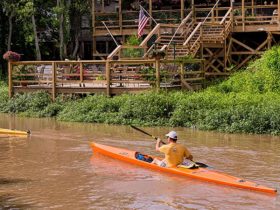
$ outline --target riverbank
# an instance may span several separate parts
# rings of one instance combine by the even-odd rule
[[[53,104],[48,94],[41,92],[30,94],[16,95],[13,99],[9,100],[6,86],[2,84],[0,92],[0,111],[6,113],[15,113],[26,116],[37,117],[56,117],[58,120],[67,121],[118,124],[130,124],[150,126],[174,126],[193,127],[204,130],[215,130],[227,132],[232,132],[268,134],[280,135],[280,118],[279,114],[280,108],[280,47],[275,47],[266,52],[261,58],[251,63],[246,70],[237,73],[224,82],[210,87],[200,92],[191,93],[189,92],[148,92],[138,95],[126,94],[110,98],[103,96],[88,96],[82,99],[59,97]]]

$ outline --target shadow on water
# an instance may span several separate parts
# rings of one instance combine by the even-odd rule
[[[31,181],[32,180],[24,179],[14,179],[4,178],[0,178],[0,185],[16,184],[22,183],[26,183]]]
[[[4,194],[0,195],[0,209],[2,210],[9,209],[30,209],[32,206],[29,204],[24,204],[19,202],[21,201],[17,201],[18,197],[14,195],[9,193],[10,194]],[[30,182],[32,180],[24,179],[14,179],[4,178],[0,178],[0,186],[5,185],[10,185],[24,183]]]
[[[2,210],[11,209],[30,209],[32,206],[28,204],[23,204],[19,202],[15,201],[16,200],[16,196],[15,196],[11,194],[3,194],[5,195],[0,195],[0,208],[1,210],[4,209]]]

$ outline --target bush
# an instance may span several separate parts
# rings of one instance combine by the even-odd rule
[[[53,104],[47,93],[41,92],[30,94],[18,94],[9,101],[8,96],[7,85],[0,83],[0,112],[7,112],[22,113],[27,116],[33,116],[44,117],[57,116],[59,120],[100,123],[151,125],[195,127],[200,129],[247,133],[263,133],[280,135],[280,96],[279,92],[280,88],[280,52],[279,48],[273,48],[272,50],[265,53],[262,58],[251,63],[246,70],[235,74],[227,80],[218,84],[214,85],[203,91],[191,93],[182,91],[178,92],[155,92],[151,91],[136,95],[126,94],[111,98],[101,95],[88,96],[82,99],[64,98],[58,98]],[[154,69],[148,69],[150,72]]]

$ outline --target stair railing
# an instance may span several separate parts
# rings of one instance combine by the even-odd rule
[[[161,24],[157,24],[153,29],[146,37],[141,43],[139,46],[142,47],[146,46],[148,42],[154,34],[158,34],[160,31]]]
[[[219,24],[222,25],[223,25],[224,28],[222,32],[220,33],[222,34],[224,39],[226,39],[228,35],[230,32],[231,27],[232,25],[232,21],[233,23],[231,12],[232,14],[232,8],[230,8],[224,16],[222,20],[221,20]],[[226,20],[230,19],[229,20],[229,21]]]
[[[211,9],[207,15],[202,22],[199,22],[198,24],[195,28],[191,34],[186,40],[183,45],[186,46],[190,44],[190,42],[194,36],[198,31],[199,30],[200,30],[199,35],[197,38],[190,47],[190,52],[194,47],[195,45],[199,43],[202,37],[202,27],[203,25],[206,21],[210,15],[210,13],[211,15],[218,4],[219,4],[220,0],[218,0]]]
[[[172,37],[167,45],[167,47],[169,47],[175,37],[178,32],[187,22],[191,17],[192,19],[193,12],[191,11],[186,17],[186,19],[185,17],[177,28]]]

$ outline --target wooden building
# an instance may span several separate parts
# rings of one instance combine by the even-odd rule
[[[206,82],[211,78],[227,76],[244,66],[249,60],[260,55],[266,50],[279,42],[280,28],[280,0],[205,0],[114,0],[93,0],[92,8],[93,42],[91,46],[83,46],[92,52],[94,59],[71,61],[43,61],[9,62],[9,95],[20,92],[29,92],[44,90],[52,94],[53,99],[60,93],[101,93],[109,95],[113,95],[131,92],[140,92],[150,89],[186,89],[192,91],[204,87]],[[143,32],[139,46],[126,46],[123,41],[128,36],[137,34],[140,5],[146,10],[146,15],[151,17]],[[86,43],[90,45],[90,41]]]
[[[94,57],[101,56],[105,59],[116,48],[124,42],[125,37],[133,34],[137,34],[140,4],[154,20],[154,22],[150,17],[150,21],[145,28],[143,42],[139,45],[145,48],[146,52],[156,47],[166,51],[167,55],[166,58],[175,58],[190,55],[194,57],[205,59],[205,71],[206,76],[228,75],[232,70],[241,68],[252,58],[259,55],[278,41],[280,15],[278,13],[280,6],[280,0],[208,0],[204,1],[194,0],[117,0],[93,0],[92,15],[93,13],[93,53]],[[116,44],[113,39],[118,43]]]

